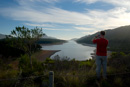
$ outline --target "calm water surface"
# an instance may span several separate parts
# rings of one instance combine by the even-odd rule
[[[51,58],[54,58],[54,56],[59,55],[61,59],[62,58],[67,57],[71,59],[75,58],[77,60],[84,60],[92,58],[91,57],[91,52],[92,54],[94,49],[95,51],[95,47],[90,45],[91,46],[86,46],[79,44],[74,41],[70,40],[72,41],[69,41],[66,43],[59,45],[55,45],[45,46],[44,45],[42,49],[45,50],[62,50],[58,52],[56,52],[53,56],[52,54]]]

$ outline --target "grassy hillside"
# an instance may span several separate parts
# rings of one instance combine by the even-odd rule
[[[124,26],[120,27],[113,29],[106,30],[106,36],[105,37],[109,40],[109,44],[110,50],[117,51],[129,52],[130,50],[130,45],[129,47],[130,41],[130,26]],[[92,44],[92,40],[91,42],[92,38],[93,38],[98,34],[100,33],[98,31],[97,33],[87,36],[81,37],[80,39],[76,40],[78,43],[85,43]]]
[[[4,60],[0,58],[0,87],[48,87],[49,81],[49,71],[54,71],[54,83],[55,87],[129,87],[130,85],[130,73],[130,62],[129,64],[130,59],[130,55],[127,55],[123,53],[118,53],[114,52],[113,54],[112,52],[112,57],[108,59],[107,74],[107,80],[104,80],[102,77],[100,81],[97,81],[96,78],[96,66],[95,61],[90,59],[91,60],[81,61],[77,61],[74,59],[70,60],[67,58],[61,58],[57,56],[53,59],[48,58],[44,61],[39,61],[37,60],[37,56],[34,57],[33,55],[32,59],[33,63],[33,67],[31,70],[29,62],[30,61],[28,56],[26,55],[24,55],[15,60]]]

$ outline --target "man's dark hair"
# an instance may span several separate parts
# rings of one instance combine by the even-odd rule
[[[100,34],[104,36],[105,35],[105,31],[101,31]]]

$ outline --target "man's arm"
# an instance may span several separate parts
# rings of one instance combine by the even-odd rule
[[[94,37],[92,40],[93,43],[96,43],[96,39],[98,38]]]
[[[93,41],[97,39],[95,36],[92,40]]]

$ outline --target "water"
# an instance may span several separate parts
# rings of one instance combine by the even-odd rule
[[[79,44],[74,41],[70,40],[72,41],[69,41],[66,43],[59,45],[55,45],[45,46],[44,45],[42,49],[47,50],[62,50],[58,52],[56,52],[53,56],[52,54],[51,58],[54,58],[54,56],[59,55],[61,59],[62,58],[67,57],[71,59],[75,58],[77,60],[84,60],[92,58],[91,57],[91,52],[92,54],[94,49],[95,51],[95,47],[90,45],[91,46],[86,46]]]

